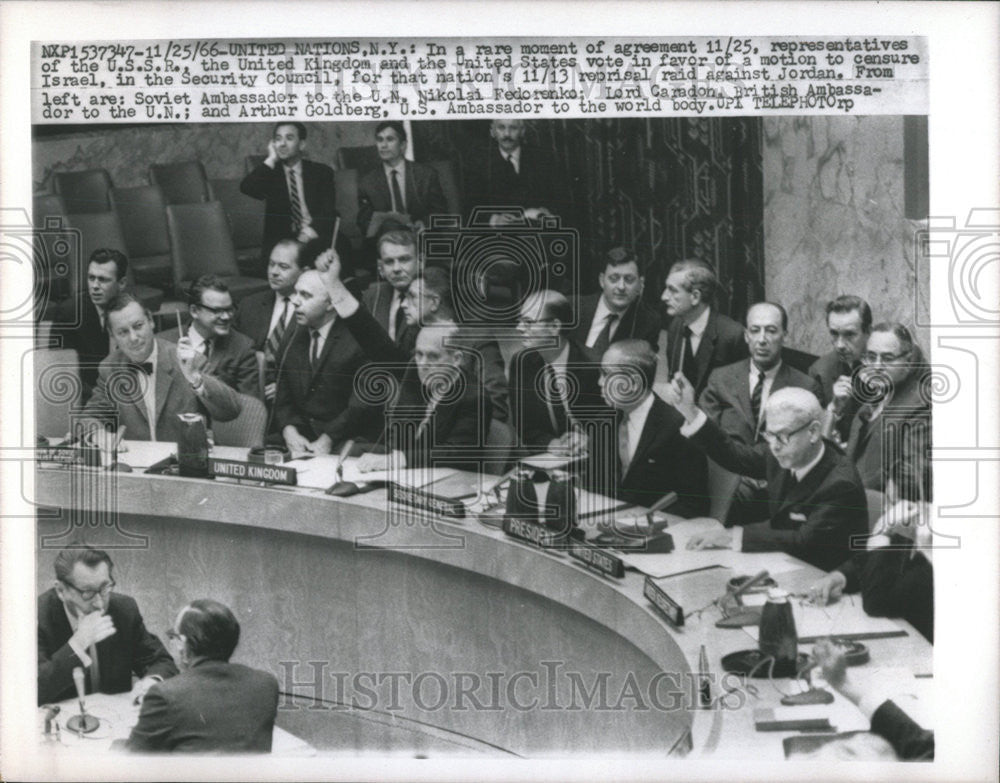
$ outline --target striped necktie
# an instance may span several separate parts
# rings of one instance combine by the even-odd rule
[[[289,193],[292,223],[293,232],[297,235],[301,231],[302,225],[302,208],[299,193],[299,189],[296,171],[293,167],[287,169],[289,188]]]
[[[290,302],[288,297],[284,297],[284,303],[282,313],[267,339],[265,351],[269,359],[273,362],[277,356],[287,327],[288,311]]]

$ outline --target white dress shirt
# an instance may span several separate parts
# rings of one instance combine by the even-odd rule
[[[396,340],[397,336],[396,331],[397,314],[402,305],[403,298],[406,292],[400,292],[394,288],[389,309],[388,318],[387,331],[391,339]]]
[[[706,329],[710,314],[710,308],[706,308],[688,327],[692,333],[691,340],[692,354],[696,355],[700,345],[703,336]]]
[[[145,377],[145,384],[142,388],[143,395],[149,426],[151,442],[156,440],[156,380],[158,369],[158,344],[154,339],[153,349],[150,355],[146,360],[152,364],[153,372]],[[143,383],[142,378],[139,383]]]
[[[775,366],[768,370],[764,371],[765,376],[763,384],[760,408],[762,418],[774,379],[781,366],[781,360]],[[750,397],[752,400],[753,391],[757,383],[760,371],[751,359],[748,377],[749,391]]]
[[[290,297],[286,297],[276,294],[275,302],[272,311],[270,322],[267,333],[268,337],[272,333],[284,314],[285,310],[285,303],[288,302],[288,319],[285,325],[287,326],[291,321],[294,309],[290,301]]]
[[[635,408],[627,414],[626,420],[628,431],[628,450],[629,466],[634,459],[637,448],[639,442],[655,397],[650,391],[641,403]]]

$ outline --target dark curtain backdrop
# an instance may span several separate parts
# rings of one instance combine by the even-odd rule
[[[584,290],[594,290],[603,252],[620,243],[634,248],[647,267],[646,294],[651,301],[658,300],[667,268],[678,259],[694,257],[709,261],[716,269],[723,287],[717,299],[720,309],[741,320],[749,303],[764,298],[762,147],[760,121],[755,118],[673,118],[641,119],[612,119],[536,121],[530,124],[527,142],[553,151],[571,188],[572,214],[563,215],[564,222],[580,231]],[[451,157],[464,167],[474,149],[483,147],[489,139],[489,122],[428,121],[413,124],[414,144],[417,160]]]

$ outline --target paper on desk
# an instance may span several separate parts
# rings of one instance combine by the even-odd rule
[[[362,473],[357,468],[358,458],[346,458],[343,464],[343,480],[358,483],[391,481],[410,487],[422,487],[450,476],[457,472],[450,468],[432,468],[402,469],[390,471],[375,471]],[[310,488],[326,489],[340,480],[337,473],[338,459],[337,455],[318,455],[308,459],[297,459],[285,462],[283,466],[296,468],[298,486]]]
[[[547,452],[526,457],[520,460],[520,464],[541,470],[560,470],[565,468],[570,464],[582,458],[581,456],[573,457],[558,455]]]
[[[790,599],[797,633],[799,639],[830,636],[835,637],[852,634],[871,633],[888,633],[904,631],[898,623],[888,618],[871,617],[864,612],[860,604],[860,597],[843,596],[837,603],[821,607]],[[759,627],[747,626],[742,629],[756,641],[759,635]]]
[[[142,441],[125,440],[123,442],[128,450],[119,453],[119,460],[133,468],[142,469],[147,468],[177,453],[177,446],[176,442]]]

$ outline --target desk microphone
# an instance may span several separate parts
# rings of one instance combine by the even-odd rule
[[[73,668],[73,679],[77,693],[80,710],[80,714],[70,717],[65,727],[70,731],[74,731],[81,736],[85,733],[90,733],[96,730],[99,726],[99,719],[86,713],[84,698],[84,670],[80,667]]]
[[[343,463],[353,448],[355,443],[354,439],[350,439],[343,446],[339,454],[336,469],[337,481],[326,490],[326,493],[333,496],[346,497],[356,494],[360,491],[360,487],[354,482],[344,481],[343,476]]]

